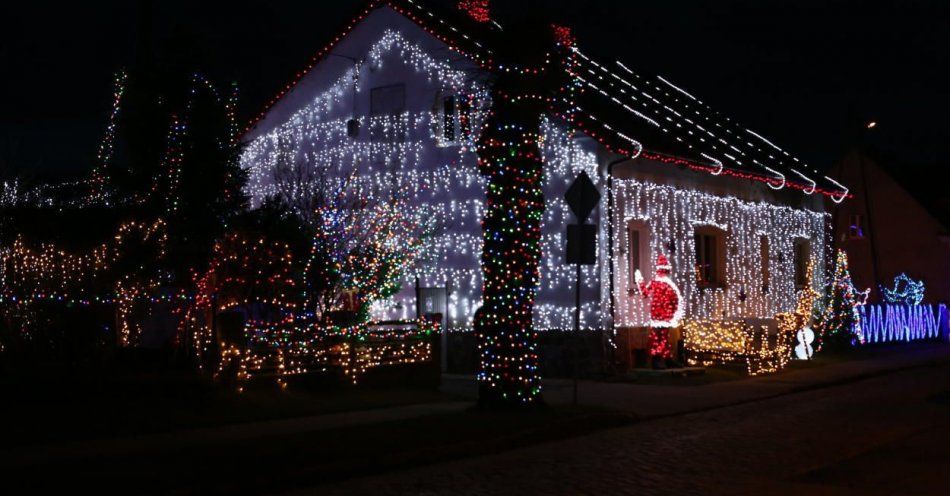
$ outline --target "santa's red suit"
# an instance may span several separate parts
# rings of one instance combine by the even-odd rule
[[[655,278],[648,283],[644,281],[638,270],[635,275],[642,296],[651,298],[650,306],[651,330],[649,337],[649,345],[651,356],[667,359],[672,359],[669,338],[669,328],[678,326],[684,311],[682,298],[677,286],[669,277],[671,266],[665,255],[659,255],[657,262],[657,270]]]

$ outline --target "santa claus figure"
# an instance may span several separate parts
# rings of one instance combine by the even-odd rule
[[[654,368],[665,368],[667,361],[672,361],[673,357],[669,339],[669,329],[678,326],[684,312],[684,307],[680,291],[674,282],[669,278],[671,266],[667,258],[661,254],[657,260],[655,278],[647,284],[638,269],[635,273],[637,285],[642,295],[650,298],[650,324],[649,346]]]

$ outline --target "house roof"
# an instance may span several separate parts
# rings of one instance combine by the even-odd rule
[[[843,179],[842,172],[846,165],[858,167],[860,163],[868,162],[879,169],[886,176],[906,192],[942,225],[944,232],[950,232],[950,194],[946,190],[944,183],[937,181],[927,180],[927,175],[933,170],[933,166],[921,164],[909,163],[888,152],[866,144],[855,145],[829,170],[829,174]],[[852,184],[858,182],[851,178]],[[862,171],[860,175],[867,174]]]
[[[847,187],[820,173],[758,133],[743,126],[714,110],[698,98],[663,77],[640,74],[620,61],[600,62],[575,45],[573,49],[575,63],[562,66],[580,87],[572,100],[552,104],[552,112],[563,117],[570,115],[571,122],[613,152],[630,157],[641,157],[687,167],[700,172],[760,181],[774,189],[793,188],[809,194],[824,194],[839,202],[851,196]],[[296,79],[281,90],[252,122],[251,127],[301,79],[347,34],[365,17],[378,7],[389,6],[458,52],[490,71],[503,69],[494,61],[511,59],[497,56],[510,48],[501,35],[502,27],[496,21],[479,22],[456,9],[425,0],[372,0],[332,41],[315,55],[306,69],[297,73]]]
[[[640,155],[666,162],[676,163],[716,175],[726,175],[762,181],[775,189],[790,187],[809,194],[822,193],[839,201],[850,195],[846,187],[820,173],[760,134],[743,126],[711,108],[700,99],[661,76],[650,76],[639,74],[620,61],[601,63],[586,54],[579,48],[575,48],[576,64],[571,70],[586,90],[577,98],[575,120],[588,134],[596,135],[605,145],[624,155]]]

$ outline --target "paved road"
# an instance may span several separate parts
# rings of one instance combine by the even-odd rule
[[[834,495],[950,494],[950,364],[945,363],[867,379],[863,381],[687,415],[659,419],[575,439],[540,445],[492,456],[468,459],[301,491],[297,494],[450,495],[535,494],[648,495],[785,494]]]

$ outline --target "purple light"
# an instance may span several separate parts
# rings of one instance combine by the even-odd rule
[[[906,342],[927,339],[934,339],[939,337],[940,308],[932,305],[906,305],[885,304],[881,305],[863,305],[858,308],[861,315],[861,329],[866,343],[877,343],[902,341]]]

